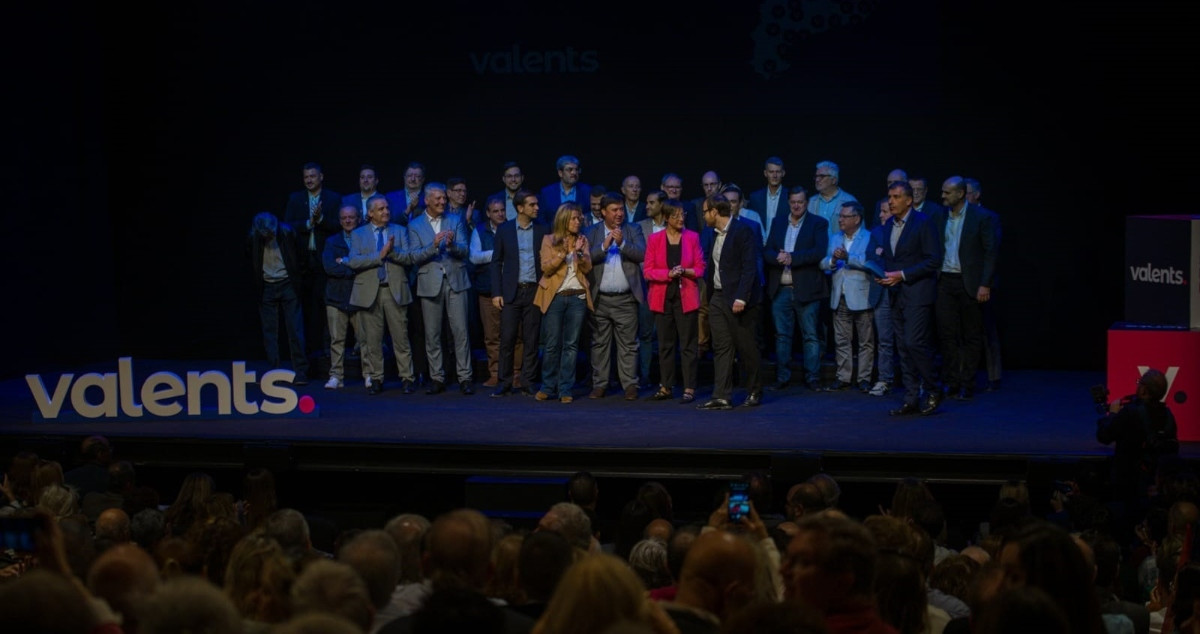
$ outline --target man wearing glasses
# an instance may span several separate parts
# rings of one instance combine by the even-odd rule
[[[848,202],[858,202],[855,197],[839,188],[839,170],[838,165],[830,161],[821,161],[816,166],[814,177],[815,189],[817,194],[809,199],[808,211],[825,219],[829,224],[831,235],[837,232],[837,216],[840,212],[841,206]]]

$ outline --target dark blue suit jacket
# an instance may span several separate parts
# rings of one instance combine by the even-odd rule
[[[806,213],[791,254],[792,258],[793,296],[797,303],[813,301],[829,297],[828,277],[818,266],[827,253],[829,240],[829,222],[814,213]],[[777,216],[771,228],[763,253],[763,259],[767,268],[767,296],[774,298],[779,290],[783,267],[777,260],[778,253],[785,250],[785,240],[790,216],[790,212]]]
[[[322,219],[316,227],[310,229],[307,225],[310,216],[308,205],[308,191],[293,192],[289,197],[285,210],[283,220],[294,228],[301,256],[300,260],[301,266],[309,269],[320,266],[319,261],[324,248],[324,243],[329,236],[341,231],[338,219],[341,201],[341,195],[323,187],[320,196]],[[315,254],[310,257],[306,255],[310,234],[315,234]]]
[[[407,227],[409,218],[406,212],[408,204],[407,193],[404,189],[384,193],[386,199],[388,200],[392,223],[401,225]],[[424,194],[423,188],[417,199],[417,206],[414,213],[419,213],[425,207]]]
[[[738,218],[731,221],[724,241],[721,260],[719,264],[722,283],[723,299],[732,307],[735,300],[743,300],[749,307],[762,303],[763,293],[760,274],[762,260],[761,251],[761,230],[756,228],[756,224]],[[706,263],[705,282],[710,295],[716,290],[713,282],[716,269],[713,259],[713,248],[715,241],[715,230],[709,227],[710,239],[703,246]]]
[[[357,271],[349,267],[345,262],[349,257],[350,250],[343,233],[340,231],[326,240],[322,256],[323,267],[326,275],[325,304],[336,307],[345,312],[353,310],[349,302]],[[335,261],[339,258],[343,258],[342,264]]]
[[[751,193],[747,201],[747,208],[755,211],[759,213],[764,223],[773,223],[773,221],[769,221],[767,217],[767,188],[765,187]],[[776,214],[775,218],[789,214],[788,198],[789,190],[786,186],[780,185],[780,199],[776,210]]]
[[[999,244],[998,217],[993,213],[979,206],[966,203],[964,209],[965,214],[959,242],[959,259],[964,285],[969,295],[973,297],[981,286],[993,287]],[[944,244],[946,229],[949,218],[949,211],[941,207],[939,212],[931,217]]]
[[[903,299],[905,303],[916,305],[930,305],[935,303],[937,295],[936,276],[941,267],[943,246],[934,221],[928,216],[910,209],[894,252],[891,246],[891,233],[897,220],[894,215],[880,230],[884,252],[885,271],[903,271],[905,279],[902,283],[892,287],[893,301]]]
[[[561,182],[556,182],[541,189],[539,196],[540,212],[549,218],[553,218],[562,203],[561,196]],[[585,213],[589,213],[591,187],[583,183],[576,183],[575,201]]]
[[[493,297],[500,296],[507,303],[514,301],[518,287],[520,270],[519,247],[517,236],[516,220],[503,222],[496,231],[493,247],[491,278],[492,293]],[[533,235],[532,245],[535,268],[535,283],[542,278],[540,251],[543,238],[549,231],[549,226],[544,223],[534,222],[532,227]]]

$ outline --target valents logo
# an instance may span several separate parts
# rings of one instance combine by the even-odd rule
[[[595,73],[599,68],[598,51],[592,50],[578,51],[571,47],[561,50],[531,51],[522,51],[519,45],[515,44],[508,50],[494,51],[479,53],[471,52],[469,56],[474,71],[478,74],[543,74],[566,73]]]
[[[1184,271],[1175,269],[1173,267],[1161,268],[1157,268],[1152,264],[1148,262],[1145,266],[1130,266],[1129,269],[1132,280],[1136,281],[1180,286],[1187,284],[1184,275]]]
[[[51,392],[40,375],[29,374],[25,378],[37,407],[33,417],[35,421],[98,419],[135,421],[150,418],[181,418],[202,419],[257,416],[316,416],[319,412],[311,396],[300,396],[289,386],[296,374],[289,370],[278,369],[265,372],[256,383],[256,372],[246,370],[246,362],[233,361],[230,375],[218,370],[186,372],[186,379],[167,371],[156,372],[146,377],[139,386],[135,386],[132,357],[121,357],[115,373],[62,374]],[[250,400],[247,389],[257,383],[262,401]],[[204,407],[202,399],[204,395],[215,396],[215,407]],[[63,410],[69,396],[71,411]]]

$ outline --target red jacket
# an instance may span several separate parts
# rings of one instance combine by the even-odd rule
[[[663,230],[648,237],[645,255],[643,274],[649,286],[648,305],[652,312],[663,313],[670,269],[667,263],[667,231]],[[681,265],[686,269],[694,269],[695,279],[684,276],[680,278],[681,282],[680,294],[683,312],[687,313],[698,309],[700,305],[700,295],[696,280],[705,278],[705,260],[699,244],[699,234],[686,228],[682,230],[681,244],[682,248]]]

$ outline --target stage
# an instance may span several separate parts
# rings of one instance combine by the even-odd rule
[[[441,395],[402,394],[399,381],[391,379],[384,394],[369,397],[358,381],[339,391],[325,390],[319,380],[296,390],[314,399],[320,415],[304,417],[68,422],[33,422],[34,400],[24,378],[0,383],[0,433],[6,444],[72,442],[89,434],[102,434],[119,442],[126,453],[147,464],[234,466],[245,452],[284,451],[296,468],[422,473],[525,476],[569,473],[581,468],[633,477],[725,477],[753,468],[792,470],[833,469],[831,462],[863,478],[918,475],[941,480],[992,482],[1023,475],[1031,462],[1063,464],[1110,455],[1112,449],[1097,443],[1089,387],[1105,380],[1100,372],[1017,371],[1006,374],[999,392],[980,392],[970,401],[947,400],[933,416],[890,417],[887,410],[900,405],[901,393],[876,398],[853,390],[815,393],[799,385],[783,391],[767,391],[761,407],[707,413],[673,401],[651,401],[647,389],[636,402],[626,402],[616,390],[604,399],[588,400],[585,386],[576,386],[574,403],[538,402],[526,396],[489,397],[490,389],[477,384],[475,395],[461,395],[454,383]],[[176,363],[138,360],[138,375],[163,368],[229,367],[229,361]],[[711,387],[701,386],[696,403],[705,401]],[[1191,445],[1184,445],[1184,457],[1200,455]]]

